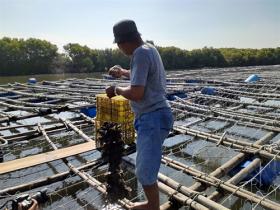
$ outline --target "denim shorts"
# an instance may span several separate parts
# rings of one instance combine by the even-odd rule
[[[134,124],[137,133],[136,148],[137,152],[136,161],[136,175],[138,180],[141,184],[145,186],[154,184],[157,180],[158,172],[160,167],[162,152],[162,145],[165,139],[168,135],[173,125],[173,118],[172,113],[170,108],[162,108],[151,112],[145,113],[136,118]]]

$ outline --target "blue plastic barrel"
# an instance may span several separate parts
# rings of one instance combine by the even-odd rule
[[[37,81],[36,78],[29,78],[28,80],[28,84],[36,84]]]
[[[245,82],[250,83],[256,82],[260,80],[260,77],[258,75],[254,74],[252,75],[250,75],[245,81]]]
[[[272,162],[271,162],[265,167],[262,166],[261,168],[254,173],[260,172],[259,171],[259,170],[262,172],[256,177],[257,181],[262,186],[267,186],[271,185],[274,180],[278,176],[280,175],[280,161],[273,160]]]
[[[271,162],[266,167],[262,166],[258,168],[246,176],[243,181],[246,181],[252,179],[254,176],[254,181],[260,186],[270,186],[272,183],[276,178],[276,177],[280,175],[280,161],[275,160]],[[241,170],[247,167],[252,161],[253,160],[247,160],[243,162],[230,171],[229,174],[230,176],[234,176],[236,174]]]
[[[82,111],[80,112],[92,118],[96,116],[96,107],[94,106],[92,107],[83,108],[79,111]]]
[[[216,88],[210,87],[205,87],[201,89],[201,93],[207,95],[215,95],[216,90],[214,89]]]

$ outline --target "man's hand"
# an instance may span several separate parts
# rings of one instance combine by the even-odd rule
[[[108,73],[110,73],[108,74],[116,78],[120,78],[122,75],[123,71],[121,66],[117,65],[114,66],[110,68]]]
[[[32,206],[27,210],[39,210],[38,203],[35,199],[32,199]],[[19,202],[18,206],[18,210],[22,210],[22,206]]]
[[[114,89],[115,91],[115,86],[111,86],[106,88],[106,93],[109,98],[111,98],[115,96]]]

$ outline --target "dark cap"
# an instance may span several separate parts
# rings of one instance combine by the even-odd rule
[[[114,38],[114,43],[120,43],[132,41],[141,36],[141,35],[138,31],[135,22],[131,20],[122,20],[114,25],[113,27],[113,31],[115,39]]]

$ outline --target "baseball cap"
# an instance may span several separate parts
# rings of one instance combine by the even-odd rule
[[[142,35],[138,32],[137,27],[134,21],[132,20],[121,20],[113,26],[114,39],[114,43],[120,43],[132,41],[136,38],[141,36]]]

